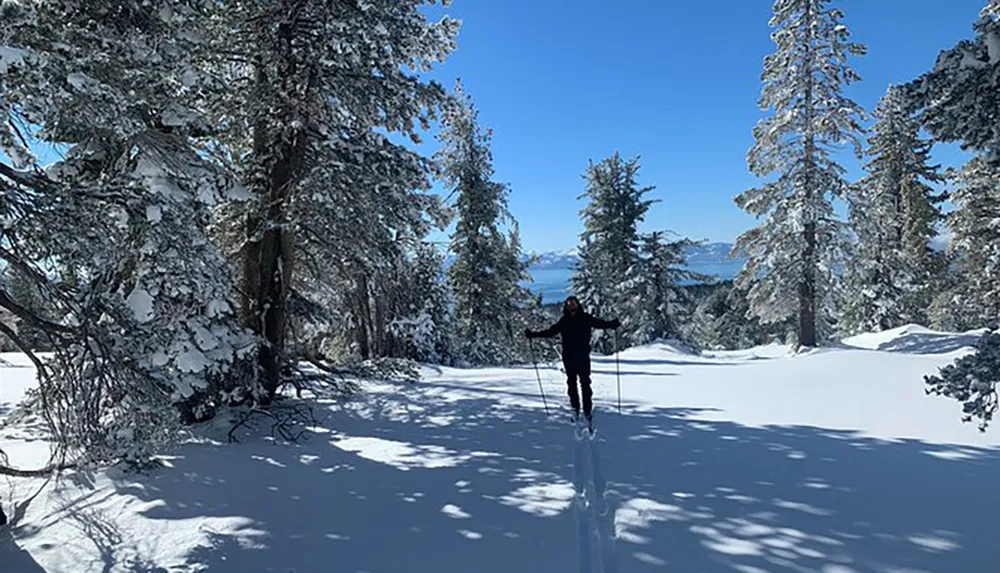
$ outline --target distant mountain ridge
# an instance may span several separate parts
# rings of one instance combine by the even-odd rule
[[[733,246],[731,243],[715,242],[690,246],[686,248],[687,266],[691,268],[741,265],[745,262],[745,258],[730,258],[729,254]],[[579,258],[575,248],[557,251],[540,252],[528,251],[521,256],[524,261],[537,256],[537,260],[530,269],[546,270],[553,269],[571,269],[578,262]]]

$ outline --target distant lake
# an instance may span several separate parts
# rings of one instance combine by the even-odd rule
[[[534,281],[524,285],[533,292],[542,293],[543,303],[553,303],[565,299],[571,292],[571,284],[572,270],[568,268],[530,268],[529,271]],[[716,276],[721,280],[729,280],[735,277],[742,267],[741,261],[727,261],[693,265],[689,268],[693,271],[704,274]]]
[[[570,285],[572,274],[572,269],[553,269],[549,268],[543,269],[533,268],[528,270],[532,277],[533,282],[526,284],[527,288],[536,293],[541,293],[543,297],[543,302],[550,303],[565,299],[570,293]]]

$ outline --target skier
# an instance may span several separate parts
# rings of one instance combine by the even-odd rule
[[[565,301],[562,309],[563,315],[556,323],[547,329],[537,332],[526,328],[525,333],[526,338],[550,338],[561,334],[562,356],[567,378],[568,393],[574,413],[574,420],[578,418],[580,409],[580,398],[577,386],[577,378],[582,389],[583,401],[583,411],[589,425],[592,424],[592,399],[590,354],[591,328],[615,329],[622,325],[618,319],[607,321],[595,317],[585,312],[576,296],[569,296]]]

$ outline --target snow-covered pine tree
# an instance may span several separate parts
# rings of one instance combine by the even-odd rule
[[[731,283],[723,283],[697,306],[693,319],[695,340],[699,346],[713,349],[734,350],[748,348],[776,341],[784,342],[795,329],[794,320],[789,320],[784,323],[764,324],[750,312],[750,306],[747,293],[738,289]]]
[[[465,93],[460,82],[456,82],[453,104],[446,113],[439,137],[441,148],[436,155],[446,183],[456,197],[457,224],[451,237],[450,250],[456,257],[449,270],[449,280],[454,296],[454,310],[456,333],[456,352],[470,364],[503,364],[519,358],[518,340],[525,324],[523,314],[532,303],[533,296],[520,283],[530,277],[522,260],[515,224],[511,234],[504,233],[502,225],[514,222],[507,208],[508,188],[495,180],[490,147],[491,131],[480,128],[477,111]]]
[[[963,149],[984,152],[983,160],[1000,164],[1000,132],[996,128],[995,118],[1000,114],[1000,0],[989,0],[978,21],[974,25],[975,39],[961,41],[955,46],[940,53],[933,69],[903,87],[909,107],[936,141],[947,142],[960,142]]]
[[[685,340],[682,326],[692,321],[695,308],[693,297],[681,286],[684,281],[710,282],[712,277],[683,268],[686,262],[685,248],[698,243],[687,239],[667,241],[662,230],[640,236],[640,259],[638,266],[642,278],[635,302],[639,310],[636,330],[632,338],[634,344],[641,345],[660,339]]]
[[[642,297],[648,284],[641,263],[639,226],[654,201],[644,197],[656,188],[652,186],[640,187],[638,183],[639,157],[625,161],[618,151],[598,163],[590,162],[585,177],[587,183],[585,191],[580,197],[589,200],[581,212],[584,228],[581,238],[580,260],[574,271],[573,284],[577,294],[589,312],[606,319],[619,318],[622,322],[622,338],[632,342],[640,331]],[[612,351],[611,337],[598,330],[595,349],[602,352]]]
[[[954,265],[957,279],[947,307],[950,313],[962,318],[958,326],[965,328],[1000,328],[1000,168],[983,157],[976,157],[954,175],[957,185],[950,198],[956,209],[945,217],[952,236],[950,246],[954,255]]]
[[[953,290],[938,297],[933,305],[937,323],[956,326],[997,325],[998,317],[996,281],[1000,247],[996,233],[1000,213],[997,209],[997,168],[1000,164],[1000,134],[995,125],[1000,111],[1000,0],[989,0],[974,26],[975,38],[961,41],[955,46],[940,53],[933,69],[905,86],[906,99],[924,127],[937,141],[960,142],[962,149],[976,151],[979,155],[965,167],[959,177],[960,189],[952,198],[959,208],[948,216],[948,224],[957,235],[951,246],[959,273],[952,283]],[[942,373],[942,379],[937,381],[935,392],[963,401],[966,418],[980,417],[984,424],[989,421],[996,406],[995,384],[999,367],[995,357],[996,335],[982,341],[992,349],[981,348],[980,353],[961,360]]]
[[[756,142],[748,154],[749,171],[760,177],[778,176],[761,187],[745,191],[736,198],[737,205],[756,217],[767,216],[763,224],[739,237],[735,249],[749,254],[748,262],[737,279],[738,288],[749,290],[752,312],[766,323],[781,322],[794,315],[798,315],[798,345],[811,348],[830,333],[835,311],[834,266],[842,250],[842,223],[836,219],[830,198],[842,196],[845,189],[844,170],[833,157],[832,147],[850,142],[859,156],[862,108],[843,94],[843,86],[860,79],[848,62],[849,56],[865,54],[865,46],[850,42],[848,28],[841,23],[843,12],[829,6],[831,0],[776,0],[771,24],[777,49],[765,59],[760,107],[773,110],[773,115],[760,121],[753,131]]]
[[[417,246],[415,251],[402,267],[405,279],[400,289],[402,301],[390,326],[392,333],[403,345],[402,356],[424,363],[450,364],[452,360],[453,327],[451,314],[452,298],[444,267],[444,255],[432,244],[424,243]]]
[[[234,4],[217,4],[211,46],[205,53],[208,73],[191,78],[221,131],[209,141],[216,156],[240,173],[252,196],[252,204],[230,220],[229,236],[240,236],[245,323],[266,340],[257,359],[270,400],[280,383],[282,369],[290,359],[284,347],[287,328],[286,303],[305,259],[328,260],[337,272],[310,278],[337,282],[324,292],[350,305],[360,345],[368,344],[367,354],[379,351],[365,333],[384,332],[388,317],[369,304],[377,294],[378,273],[395,254],[377,250],[406,229],[394,226],[398,218],[406,218],[425,201],[411,190],[427,188],[428,166],[420,157],[388,139],[385,133],[397,133],[418,141],[418,128],[427,128],[437,106],[445,100],[444,90],[417,75],[452,52],[458,23],[447,18],[431,23],[422,8],[435,0],[370,0],[355,2],[249,0]]]
[[[928,324],[928,312],[941,263],[929,245],[942,215],[936,206],[942,199],[929,184],[944,180],[935,166],[929,163],[932,143],[921,138],[919,124],[905,109],[901,91],[891,86],[873,114],[877,119],[865,154],[870,158],[865,168],[868,174],[847,193],[850,210],[849,223],[855,237],[845,280],[846,292],[841,329],[849,334],[890,329],[909,323]]]
[[[19,346],[37,360],[41,398],[38,403],[63,451],[71,457],[100,462],[145,459],[160,444],[174,438],[180,417],[203,418],[217,405],[252,393],[238,369],[241,354],[255,345],[232,311],[232,272],[204,236],[209,207],[238,190],[227,176],[195,153],[186,136],[205,129],[203,118],[191,108],[184,79],[192,71],[203,1],[122,2],[74,0],[63,2],[3,2],[4,26],[0,28],[2,130],[0,143],[14,165],[0,164],[0,259],[33,283],[44,307],[57,321],[24,308],[0,291],[0,305],[54,337],[53,359],[42,363],[25,343]],[[30,150],[32,137],[69,148],[65,157],[43,171]]]

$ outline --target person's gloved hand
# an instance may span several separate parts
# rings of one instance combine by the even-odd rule
[[[525,329],[524,334],[526,338],[530,339],[534,338],[534,333],[529,329]]]
[[[616,318],[611,321],[612,328],[616,329],[620,327],[621,323],[619,319]]]

